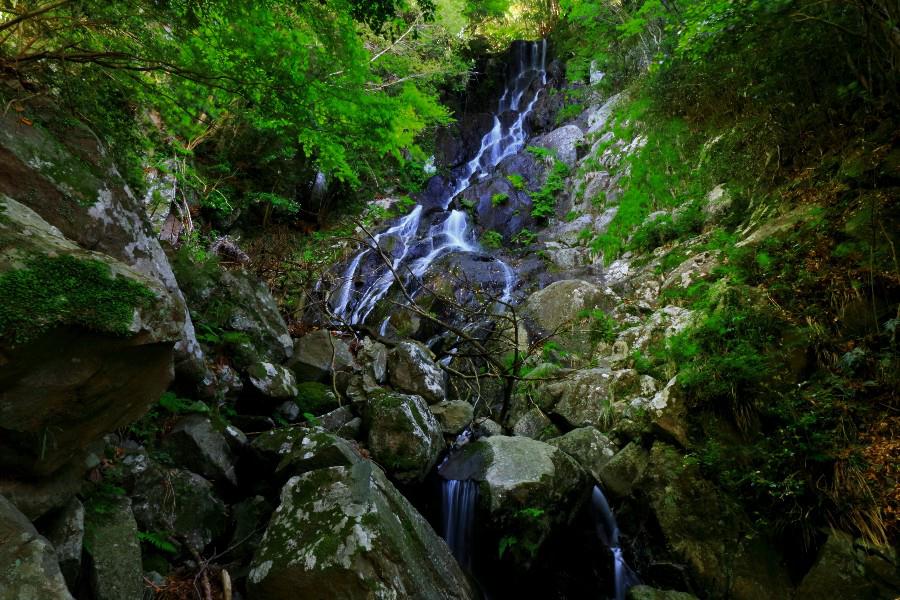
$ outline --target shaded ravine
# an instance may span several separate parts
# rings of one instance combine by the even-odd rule
[[[372,316],[379,301],[385,297],[395,283],[395,274],[401,276],[406,289],[414,295],[429,269],[438,259],[453,253],[473,253],[487,256],[494,264],[502,281],[497,282],[502,292],[499,296],[500,302],[511,302],[517,281],[513,269],[500,259],[486,254],[475,240],[475,233],[466,212],[448,209],[454,198],[470,186],[487,176],[502,160],[521,151],[527,140],[526,122],[546,84],[546,40],[536,42],[517,42],[513,47],[513,70],[498,104],[491,130],[482,137],[478,151],[469,161],[454,171],[442,187],[433,212],[426,213],[424,205],[420,203],[408,214],[382,232],[373,236],[350,261],[342,274],[339,286],[329,305],[337,320],[350,325],[362,325]],[[389,315],[378,326],[379,332],[385,335],[389,320]]]

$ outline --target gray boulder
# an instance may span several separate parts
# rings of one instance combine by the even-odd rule
[[[236,486],[237,482],[234,466],[235,460],[223,434],[216,430],[209,419],[200,415],[189,415],[180,419],[169,434],[163,440],[163,448],[175,462],[213,481],[226,482]]]
[[[598,473],[598,478],[602,488],[616,496],[623,498],[630,495],[635,485],[642,477],[649,463],[649,456],[646,450],[636,442],[631,442],[603,464]]]
[[[167,326],[174,331],[176,362],[183,372],[195,374],[202,378],[203,358],[184,299],[169,262],[150,226],[143,204],[131,191],[114,164],[114,157],[93,132],[69,119],[67,127],[53,133],[42,127],[24,127],[15,112],[0,116],[0,153],[4,156],[0,169],[0,192],[30,208],[61,235],[81,247],[120,261],[142,276],[155,282],[154,288],[162,288],[170,309]],[[48,122],[65,116],[57,114],[55,106],[45,103],[35,108]],[[148,367],[147,357],[133,356],[130,363]],[[65,349],[65,339],[55,336],[53,350]],[[122,390],[118,401],[131,400],[131,394]],[[130,359],[122,357],[122,366],[127,367]],[[83,412],[93,414],[90,408]]]
[[[81,573],[83,546],[85,513],[84,506],[77,498],[73,498],[67,505],[52,515],[47,523],[43,526],[43,530],[55,549],[61,571],[65,579],[69,589],[76,589]]]
[[[131,493],[132,511],[141,530],[153,532],[169,532],[183,537],[188,545],[200,553],[213,541],[224,535],[227,525],[227,507],[217,496],[211,483],[199,475],[183,469],[166,469],[157,464],[145,454],[135,454],[127,457],[124,461],[134,480],[133,488]]]
[[[557,447],[571,457],[588,473],[594,478],[595,483],[601,482],[600,473],[604,467],[616,453],[616,447],[607,437],[594,427],[584,427],[573,430],[562,436],[549,440],[548,443]]]
[[[416,342],[402,342],[391,351],[388,357],[388,366],[389,378],[391,385],[404,392],[418,395],[425,399],[430,405],[444,400],[446,396],[444,373],[434,361],[431,352],[421,344]]]
[[[565,125],[533,141],[534,145],[549,149],[554,151],[557,159],[561,161],[571,168],[575,166],[578,158],[578,146],[584,141],[584,134],[578,126],[574,125]]]
[[[40,536],[30,521],[7,500],[0,495],[0,598],[15,600],[73,600],[60,569],[54,548],[46,538]]]
[[[222,341],[238,348],[233,353],[233,362],[242,370],[257,362],[282,363],[293,354],[293,342],[276,302],[267,286],[245,271],[214,268],[198,269],[194,264],[182,264],[176,260],[176,275],[189,304],[192,313],[207,326],[221,330],[225,337]]]
[[[591,369],[577,370],[564,379],[544,385],[542,391],[554,405],[550,412],[559,416],[571,427],[584,427],[593,426],[604,430],[614,423],[616,415],[612,385],[612,370],[605,366]]]
[[[320,431],[308,431],[295,443],[290,451],[283,455],[276,469],[276,475],[282,482],[293,476],[300,475],[310,471],[337,466],[351,466],[362,459],[358,450],[348,442],[339,436],[319,430]]]
[[[429,407],[439,424],[443,433],[450,435],[457,435],[463,431],[472,421],[474,417],[474,408],[470,403],[460,400],[438,402]]]
[[[89,503],[86,508],[84,545],[88,560],[86,573],[92,597],[97,600],[142,600],[143,588],[141,553],[137,535],[138,528],[131,510],[131,501],[125,497],[113,500],[104,499]]]
[[[289,361],[288,366],[295,374],[299,382],[325,382],[330,383],[334,373],[343,384],[342,387],[346,387],[345,378],[358,368],[348,345],[344,340],[325,329],[319,329],[308,334],[295,341],[293,358]]]
[[[405,482],[420,481],[434,466],[444,446],[444,442],[441,427],[421,396],[392,393],[383,393],[370,399],[366,412],[366,422],[368,426],[368,447],[374,459],[399,481]]]
[[[51,474],[103,434],[131,423],[159,398],[173,378],[173,347],[181,338],[184,322],[183,307],[162,283],[109,256],[82,249],[28,207],[0,194],[0,278],[46,278],[30,288],[22,282],[15,298],[5,299],[27,312],[7,315],[16,331],[0,331],[0,353],[4,357],[0,381],[0,471],[33,477]],[[61,286],[55,293],[68,301],[51,311],[47,300],[39,297],[54,286]],[[79,282],[76,286],[65,283],[70,280]]]
[[[528,437],[533,439],[546,440],[557,436],[560,432],[543,411],[537,407],[533,407],[518,418],[513,426],[512,431],[513,435]]]
[[[895,552],[885,547],[880,548],[865,544],[860,540],[855,540],[843,531],[831,530],[820,550],[813,566],[803,579],[795,596],[796,600],[810,600],[824,598],[853,598],[877,600],[893,600],[900,596],[900,569]]]
[[[554,527],[570,522],[584,498],[588,488],[585,475],[572,458],[554,446],[530,438],[496,435],[464,445],[442,468],[441,475],[446,479],[469,480],[479,482],[478,508],[486,515],[486,525],[498,532],[516,530],[522,533],[522,539],[538,549]]]
[[[261,362],[251,366],[247,370],[249,381],[253,389],[263,396],[273,399],[293,399],[299,394],[294,373],[286,367],[268,362]]]
[[[551,284],[531,295],[525,303],[524,313],[541,335],[552,335],[567,350],[583,355],[587,354],[592,346],[590,323],[584,324],[580,316],[583,312],[598,309],[606,311],[615,307],[620,300],[612,291],[581,280],[562,280]]]
[[[419,598],[425,600],[472,599],[471,588],[445,544],[372,462],[362,461],[351,467],[335,467],[313,471],[290,479],[281,492],[281,503],[272,518],[252,563],[247,585],[249,600],[293,600],[297,598],[343,598],[348,600],[382,598]]]

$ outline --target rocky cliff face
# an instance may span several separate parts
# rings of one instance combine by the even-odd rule
[[[699,466],[696,452],[704,436],[741,433],[690,403],[677,373],[646,366],[656,351],[697,325],[703,309],[684,300],[699,285],[712,287],[727,256],[710,244],[712,226],[728,216],[730,193],[719,186],[698,200],[704,220],[700,229],[651,251],[633,250],[610,262],[590,241],[608,231],[620,209],[630,156],[647,141],[637,133],[620,137],[610,119],[624,97],[603,97],[583,89],[586,109],[567,123],[557,119],[566,87],[558,64],[548,66],[548,86],[528,119],[530,148],[512,154],[453,199],[453,209],[466,212],[481,243],[438,261],[416,311],[400,295],[386,296],[375,310],[394,326],[378,332],[326,322],[293,338],[270,291],[242,268],[166,254],[150,230],[142,207],[123,183],[102,146],[82,127],[56,133],[9,119],[0,122],[0,289],[0,557],[8,557],[0,574],[0,597],[29,599],[173,597],[196,586],[216,597],[276,600],[295,598],[477,598],[482,586],[491,597],[602,597],[610,594],[626,560],[644,583],[628,592],[633,599],[862,597],[892,599],[900,586],[895,552],[836,531],[821,535],[801,561],[784,550],[784,540],[754,524],[752,515]],[[476,152],[492,120],[476,114],[439,135],[438,163],[456,169]],[[775,218],[757,217],[744,224],[737,242],[749,247],[790,230],[809,215],[809,208]],[[588,503],[593,485],[602,488],[618,518],[621,538],[612,543]],[[497,278],[497,256],[515,271],[513,291],[505,304],[482,283]],[[426,205],[447,181],[436,176],[420,200]],[[647,216],[646,227],[680,218],[674,211]],[[549,212],[533,214],[550,197]]]

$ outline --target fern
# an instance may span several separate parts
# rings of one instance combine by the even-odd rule
[[[163,532],[150,532],[138,531],[137,536],[139,541],[147,543],[163,553],[172,554],[177,554],[178,551],[175,545],[168,541],[168,534]]]

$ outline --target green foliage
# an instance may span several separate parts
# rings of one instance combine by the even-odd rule
[[[300,409],[301,413],[309,413],[313,415],[320,415],[332,409],[337,405],[337,401],[331,388],[321,383],[315,382],[304,382],[297,385],[298,392],[295,402]]]
[[[507,179],[513,187],[517,190],[524,190],[526,186],[526,182],[523,176],[518,174],[511,174],[507,175]]]
[[[535,219],[546,219],[555,214],[558,195],[565,189],[565,180],[569,173],[568,165],[558,160],[554,160],[550,173],[541,189],[531,194],[532,205],[531,214]],[[527,149],[531,151],[533,147]]]
[[[611,343],[615,341],[618,329],[618,325],[616,321],[602,310],[598,309],[586,309],[579,312],[577,317],[581,322],[586,323],[588,328],[590,341],[594,343],[604,342]]]
[[[580,212],[575,210],[570,210],[564,217],[564,221],[568,222],[572,222],[573,221],[579,217],[581,213]]]
[[[527,146],[526,151],[534,156],[535,158],[549,160],[556,159],[556,155],[555,151],[551,149],[538,146]]]
[[[178,415],[184,414],[195,413],[206,414],[210,412],[209,406],[202,402],[178,397],[174,392],[164,392],[160,398],[159,402],[159,406],[170,413]]]
[[[166,532],[151,532],[139,531],[137,534],[138,540],[148,544],[157,550],[164,553],[174,555],[178,553],[178,549],[169,539],[170,535]]]
[[[528,246],[534,243],[537,239],[537,235],[533,232],[527,228],[523,228],[511,238],[511,241],[516,244],[522,246]]]
[[[509,195],[505,193],[495,193],[491,198],[491,203],[493,207],[497,207],[502,205],[506,203],[509,199]]]
[[[128,335],[135,309],[149,306],[155,299],[154,293],[142,284],[113,273],[108,264],[93,259],[83,260],[66,255],[56,257],[35,256],[26,260],[23,268],[9,271],[0,276],[0,336],[15,343],[25,343],[56,327],[63,326],[74,326],[114,335]]]
[[[503,236],[498,232],[493,230],[489,230],[484,232],[481,238],[481,244],[485,247],[491,249],[498,249],[502,247],[503,243]]]

